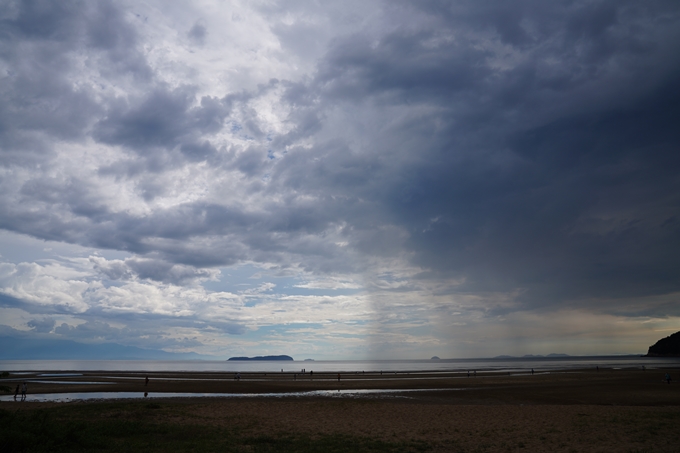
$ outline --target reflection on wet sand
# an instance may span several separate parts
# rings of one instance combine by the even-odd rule
[[[77,372],[73,370],[47,370],[26,374],[11,373],[4,382],[20,380],[28,383],[28,401],[64,401],[117,398],[141,398],[147,391],[150,398],[190,397],[243,398],[259,396],[265,398],[291,397],[296,398],[325,398],[331,395],[352,398],[443,398],[477,403],[482,400],[496,403],[500,401],[537,402],[575,404],[672,404],[667,388],[657,388],[663,377],[663,372],[674,374],[676,370],[669,368],[663,370],[599,368],[595,369],[567,370],[562,371],[528,370],[524,373],[481,370],[475,373],[453,371],[441,372],[342,373],[338,381],[338,373],[315,373],[313,377],[309,374],[246,372],[240,373],[240,379],[235,379],[236,373],[212,372]],[[11,393],[0,396],[0,403],[5,404],[13,398]]]
[[[215,398],[250,398],[254,397],[275,398],[336,397],[353,398],[371,396],[400,396],[411,392],[453,390],[451,389],[411,389],[407,390],[391,389],[363,389],[339,390],[323,390],[300,392],[266,393],[191,393],[187,392],[179,393],[159,392],[155,393],[145,392],[78,392],[34,394],[25,401],[42,402],[67,402],[85,400],[125,399],[138,398],[204,398],[208,397]],[[0,396],[0,401],[12,401],[11,395]]]

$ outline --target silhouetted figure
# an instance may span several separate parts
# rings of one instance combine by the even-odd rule
[[[15,390],[14,399],[14,401],[16,401],[19,391],[20,386],[18,383]]]
[[[467,374],[468,379],[470,376],[470,372],[468,369]]]
[[[668,385],[669,384],[670,384],[672,380],[672,379],[669,373],[666,373],[665,375],[665,379]]]
[[[532,367],[531,371],[531,375],[534,375],[534,370]]]
[[[148,374],[145,378],[145,386],[148,386],[149,380]]]
[[[341,378],[340,372],[339,374],[338,372],[337,377],[338,382],[340,382]]]
[[[27,386],[26,382],[24,382],[21,389],[22,396],[21,397],[21,401],[24,401],[26,398]]]
[[[144,392],[144,396],[145,398],[148,397],[148,392]]]

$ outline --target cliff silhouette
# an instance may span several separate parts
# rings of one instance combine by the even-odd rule
[[[677,332],[667,337],[659,340],[654,345],[650,346],[647,355],[649,357],[680,357],[680,332]]]

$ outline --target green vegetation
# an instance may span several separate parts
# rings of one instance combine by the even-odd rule
[[[529,405],[489,405],[413,404],[390,400],[268,400],[264,398],[246,401],[186,399],[140,399],[133,400],[77,402],[65,404],[33,403],[0,403],[0,452],[105,452],[132,451],[155,452],[167,451],[216,452],[421,452],[469,453],[503,451],[552,451],[556,452],[587,451],[656,452],[677,452],[680,411],[679,406]],[[666,392],[676,387],[658,384],[659,390]]]
[[[290,433],[273,433],[265,435],[249,430],[249,421],[231,423],[229,428],[212,426],[200,423],[200,419],[183,414],[181,405],[149,403],[98,403],[16,411],[0,410],[0,452],[22,452],[135,451],[154,452],[179,451],[206,452],[338,452],[420,452],[430,450],[429,446],[420,442],[386,442],[364,437],[337,435],[308,436]]]

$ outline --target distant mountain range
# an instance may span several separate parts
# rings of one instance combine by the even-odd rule
[[[20,338],[5,336],[0,336],[0,360],[187,360],[212,359],[213,357],[201,355],[194,353],[174,353],[153,349],[146,349],[114,343],[86,344],[68,340],[36,339]]]
[[[227,360],[229,361],[293,361],[294,359],[287,355],[277,355],[275,356],[268,356],[246,357],[232,357]]]

